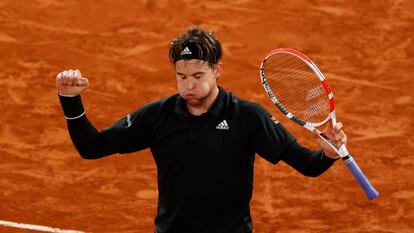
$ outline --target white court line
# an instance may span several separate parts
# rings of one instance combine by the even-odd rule
[[[45,226],[33,225],[29,224],[17,223],[8,221],[4,221],[0,220],[0,226],[12,227],[14,228],[27,229],[31,230],[47,232],[62,233],[85,233],[81,231],[71,230],[63,230],[58,228],[54,228]]]

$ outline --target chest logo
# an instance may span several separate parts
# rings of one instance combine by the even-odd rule
[[[223,121],[219,123],[216,127],[216,129],[221,130],[229,130],[229,127],[226,120],[223,120]]]

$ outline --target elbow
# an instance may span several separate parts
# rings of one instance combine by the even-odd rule
[[[89,160],[98,158],[98,157],[91,153],[85,152],[79,152],[81,158]]]
[[[78,150],[78,152],[81,158],[89,160],[98,158],[95,154],[88,151],[84,151]]]
[[[314,170],[309,170],[303,173],[304,176],[305,174],[305,176],[314,178],[319,176],[323,174],[326,171]]]
[[[93,150],[85,148],[77,148],[77,150],[81,158],[89,160],[96,159],[100,158],[105,156]]]
[[[308,175],[306,176],[308,177],[315,178],[321,175],[323,173],[312,173]]]
[[[95,143],[83,144],[77,143],[79,144],[75,144],[75,147],[81,157],[81,158],[90,160],[94,159],[98,159],[112,154],[117,153],[104,145],[97,144]]]

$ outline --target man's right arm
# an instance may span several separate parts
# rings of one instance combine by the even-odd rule
[[[107,144],[102,136],[88,120],[85,115],[85,112],[81,100],[80,94],[89,87],[89,83],[88,79],[84,78],[79,70],[66,70],[59,73],[56,77],[56,86],[59,97],[67,123],[71,139],[79,153],[84,158],[91,159],[98,158],[114,153],[111,149],[106,146]]]
[[[63,109],[71,139],[81,156],[86,159],[94,159],[99,158],[116,153],[128,153],[144,149],[149,147],[149,140],[148,122],[146,117],[148,109],[151,109],[151,105],[142,108],[120,120],[113,125],[99,132],[89,121],[86,116],[82,103],[80,94],[89,87],[88,79],[82,77],[79,70],[70,70],[59,73],[56,77],[56,85],[60,101]]]
[[[73,143],[82,158],[89,159],[95,159],[103,157],[117,152],[111,147],[104,133],[98,132],[98,130],[91,124],[87,118],[82,104],[80,95],[72,97],[67,97],[59,95],[60,102],[64,112],[65,117],[67,120],[67,124],[70,136]]]

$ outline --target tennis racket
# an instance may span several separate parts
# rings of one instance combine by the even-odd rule
[[[336,116],[334,104],[334,96],[332,91],[322,73],[318,68],[311,60],[301,53],[295,50],[287,48],[272,50],[265,58],[262,63],[260,69],[260,75],[263,86],[271,100],[285,116],[301,126],[311,131],[316,130],[320,138],[328,144],[339,156],[344,162],[361,186],[369,200],[374,199],[380,195],[371,184],[350,154],[349,154],[345,145],[339,147],[325,135],[316,128],[319,127],[331,120],[333,126],[336,125]]]

